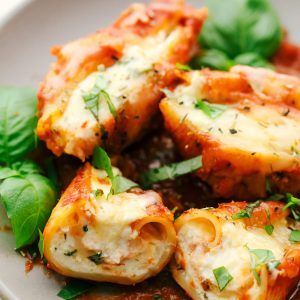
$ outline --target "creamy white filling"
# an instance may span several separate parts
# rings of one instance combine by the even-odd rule
[[[269,106],[261,106],[250,102],[246,104],[250,109],[245,111],[238,109],[236,105],[227,105],[227,109],[221,115],[214,119],[211,118],[200,109],[195,109],[195,104],[197,100],[202,100],[201,90],[203,83],[203,76],[195,71],[192,76],[191,84],[187,86],[179,86],[168,100],[171,101],[172,108],[180,119],[190,121],[199,132],[211,135],[213,139],[219,142],[224,150],[229,149],[236,149],[265,156],[269,159],[275,169],[298,165],[300,161],[300,120],[287,116],[283,116],[282,113]]]
[[[252,282],[252,286],[250,290],[245,292],[254,299],[259,293],[260,288],[253,276],[249,249],[262,249],[271,250],[276,260],[282,260],[286,246],[290,244],[288,240],[290,231],[287,227],[286,221],[284,220],[274,225],[274,230],[272,235],[268,235],[264,229],[256,228],[246,228],[242,222],[227,222],[222,225],[222,243],[212,248],[206,253],[205,234],[201,228],[193,223],[184,225],[178,235],[179,245],[183,252],[186,264],[185,272],[185,277],[188,282],[193,281],[196,287],[196,291],[200,297],[204,297],[204,291],[201,285],[201,281],[208,281],[215,285],[212,289],[205,292],[208,299],[239,299],[235,292],[246,286],[248,281]],[[219,292],[213,272],[213,270],[222,266],[226,268],[233,278],[229,283],[223,293]]]

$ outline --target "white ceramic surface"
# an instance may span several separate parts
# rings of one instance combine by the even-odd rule
[[[37,86],[45,74],[52,59],[49,53],[50,46],[68,41],[94,31],[99,28],[110,24],[128,4],[134,2],[127,0],[33,0],[14,0],[20,4],[0,19],[0,85],[24,85]],[[0,232],[0,299],[40,300],[57,299],[56,294],[62,285],[52,276],[48,276],[40,267],[35,267],[29,274],[25,274],[24,269],[25,260],[13,251],[14,247],[14,238],[10,233]],[[293,41],[300,43],[299,19],[300,7],[300,0],[273,0],[274,4],[278,10],[283,23],[288,29]],[[3,209],[0,206],[0,227],[7,222]],[[200,7],[203,1],[199,0],[189,2]],[[11,0],[0,0],[0,11],[3,3]]]

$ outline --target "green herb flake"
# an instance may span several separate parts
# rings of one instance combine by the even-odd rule
[[[273,261],[267,263],[268,270],[272,272],[273,271],[278,268],[281,263],[281,262],[277,260],[273,260]]]
[[[195,104],[195,108],[203,111],[209,118],[214,119],[218,118],[221,115],[227,110],[228,106],[219,104],[213,104],[206,102],[208,101],[201,100],[197,100],[197,101]]]
[[[179,70],[184,71],[188,71],[192,70],[190,66],[179,63],[176,63],[176,68]]]
[[[100,103],[102,99],[107,103],[109,109],[111,114],[116,118],[117,117],[116,110],[116,109],[108,94],[105,89],[107,88],[107,83],[103,77],[98,77],[94,86],[90,92],[84,92],[82,93],[82,97],[85,103],[87,109],[91,111],[91,112],[97,121],[98,120],[98,116]]]
[[[232,219],[234,220],[246,218],[250,218],[251,217],[254,210],[256,208],[260,206],[261,202],[259,199],[258,201],[257,201],[253,203],[249,203],[246,207],[246,208],[237,213],[233,215],[232,214]]]
[[[39,228],[38,232],[39,230],[39,238],[38,247],[41,258],[43,258],[44,252],[44,239],[43,234]]]
[[[300,230],[292,230],[289,237],[289,241],[293,242],[298,243],[300,242]]]
[[[271,224],[267,225],[264,227],[265,231],[269,234],[267,235],[272,235],[274,228],[275,227]]]
[[[117,194],[130,190],[130,189],[138,186],[138,184],[122,176],[118,175],[113,178],[112,187],[112,192],[114,195]]]
[[[300,199],[299,199],[295,197],[289,193],[287,193],[286,196],[286,200],[287,204],[284,206],[283,210],[285,210],[289,208],[293,217],[296,221],[300,220]]]
[[[149,187],[154,183],[162,181],[168,179],[173,179],[179,176],[193,172],[197,170],[202,167],[202,156],[198,156],[191,159],[187,160],[181,162],[163,166],[159,168],[156,168],[142,174],[140,180],[143,187]]]
[[[223,266],[218,268],[217,268],[213,270],[213,273],[218,285],[220,291],[223,291],[225,288],[233,278],[226,268]]]
[[[94,283],[76,280],[74,280],[70,282],[56,295],[59,297],[66,300],[71,300],[76,298],[84,294],[92,289],[95,285]]]
[[[82,228],[84,232],[88,232],[89,228],[88,229],[88,225],[84,225]]]
[[[76,250],[68,251],[64,252],[64,255],[67,256],[73,256],[77,251],[77,249],[74,249]]]
[[[104,194],[102,190],[98,189],[94,190],[93,189],[92,193],[95,198],[99,198],[98,197],[103,195]]]
[[[89,260],[93,262],[97,265],[101,264],[103,261],[102,252],[97,252],[96,254],[89,256],[88,257]]]
[[[164,299],[162,295],[158,294],[154,294],[152,297],[153,300],[163,300]]]

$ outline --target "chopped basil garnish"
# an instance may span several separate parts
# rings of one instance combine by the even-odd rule
[[[264,227],[264,228],[266,232],[270,235],[272,235],[274,228],[275,227],[271,224],[267,225]]]
[[[188,71],[192,70],[190,66],[179,63],[176,63],[176,68],[182,71]]]
[[[71,300],[76,298],[87,292],[92,289],[95,285],[94,283],[76,280],[73,280],[64,287],[57,295],[59,297],[66,300]]]
[[[77,252],[76,248],[75,250],[71,251],[64,252],[64,255],[67,256],[72,256]]]
[[[98,168],[106,171],[107,174],[111,181],[112,185],[110,193],[113,194],[118,194],[126,191],[132,188],[132,187],[136,187],[139,185],[132,181],[120,175],[114,175],[110,159],[108,155],[103,148],[99,147],[95,147],[93,157],[93,165]],[[96,198],[99,194],[98,190],[94,191],[94,196],[96,192],[97,194]]]
[[[92,193],[96,199],[98,196],[102,196],[103,195],[103,191],[99,189],[95,189],[97,190],[93,190]]]
[[[286,199],[287,203],[283,208],[284,210],[288,208],[290,209],[292,215],[296,221],[300,220],[300,199],[299,199],[295,197],[289,193],[286,194]]]
[[[108,155],[103,148],[99,147],[95,147],[93,155],[93,165],[97,168],[106,171],[107,174],[111,181],[114,179],[113,171],[110,159]]]
[[[97,252],[96,254],[89,256],[88,257],[89,260],[93,262],[97,265],[101,264],[103,261],[102,252]]]
[[[83,93],[82,97],[86,105],[86,108],[90,110],[94,117],[98,120],[98,115],[100,102],[103,98],[107,104],[111,114],[116,118],[116,109],[113,103],[110,98],[109,94],[105,91],[105,88],[107,88],[107,82],[101,77],[99,77],[91,91],[86,93]]]
[[[202,156],[198,156],[191,159],[187,160],[181,162],[163,166],[162,167],[153,169],[146,172],[141,175],[141,182],[142,186],[147,187],[151,186],[151,184],[162,181],[168,179],[173,179],[176,177],[186,174],[190,173],[197,170],[202,167]]]
[[[249,218],[251,217],[253,212],[255,208],[259,207],[261,203],[261,201],[260,200],[253,203],[249,203],[246,207],[246,208],[237,213],[233,215],[232,214],[232,219],[234,220],[238,219]]]
[[[228,284],[233,278],[226,268],[223,266],[218,268],[217,268],[213,270],[213,273],[219,287],[220,291],[223,291]]]
[[[43,234],[39,228],[38,232],[39,230],[39,238],[38,247],[41,258],[43,258],[44,250],[44,239]]]
[[[112,193],[114,194],[118,194],[126,191],[129,190],[134,187],[136,187],[139,185],[134,182],[122,176],[118,175],[114,177],[112,184]]]
[[[195,104],[195,108],[203,111],[209,118],[214,119],[215,119],[225,112],[227,110],[227,106],[226,105],[216,104],[212,104],[202,100],[197,100],[197,102]]]
[[[261,279],[259,275],[259,271],[260,267],[264,264],[266,264],[269,270],[272,271],[280,265],[279,261],[275,260],[273,252],[271,250],[263,249],[250,249],[246,246],[251,256],[251,266],[253,274],[256,280],[259,285],[261,284]]]
[[[294,242],[300,242],[300,230],[292,230],[289,237],[289,241]]]

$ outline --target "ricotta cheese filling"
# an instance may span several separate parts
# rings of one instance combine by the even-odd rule
[[[144,86],[153,75],[153,68],[155,63],[164,62],[172,48],[171,46],[178,37],[179,31],[175,30],[168,35],[166,31],[161,31],[154,36],[145,38],[142,43],[125,46],[121,59],[111,66],[106,68],[102,65],[98,66],[98,71],[94,72],[81,82],[75,90],[71,93],[65,110],[61,118],[56,121],[54,128],[65,128],[77,137],[86,139],[89,135],[93,135],[92,129],[100,124],[105,124],[112,116],[111,112],[107,103],[102,97],[99,97],[99,109],[96,118],[87,107],[82,96],[92,91],[99,79],[105,83],[105,91],[109,97],[116,111],[120,111],[124,103],[128,102],[133,104],[142,100],[140,94]]]
[[[203,239],[205,232],[202,232],[199,226],[195,226],[195,223],[188,223],[183,226],[178,235],[179,245],[184,257],[185,264],[185,280],[188,282],[194,282],[198,295],[202,297],[206,294],[207,299],[238,299],[238,295],[236,292],[248,287],[248,291],[242,290],[253,299],[259,294],[260,287],[254,277],[252,271],[251,258],[249,249],[260,249],[271,250],[274,256],[275,260],[281,261],[283,257],[286,246],[290,244],[288,240],[290,231],[287,227],[286,220],[283,220],[274,225],[274,230],[271,236],[267,234],[265,230],[260,228],[246,228],[242,222],[227,222],[222,225],[222,240],[220,245],[210,248]],[[233,277],[226,288],[223,293],[220,293],[212,270],[224,266]],[[210,283],[210,289],[204,291],[201,282]],[[272,272],[279,272],[277,269]]]

